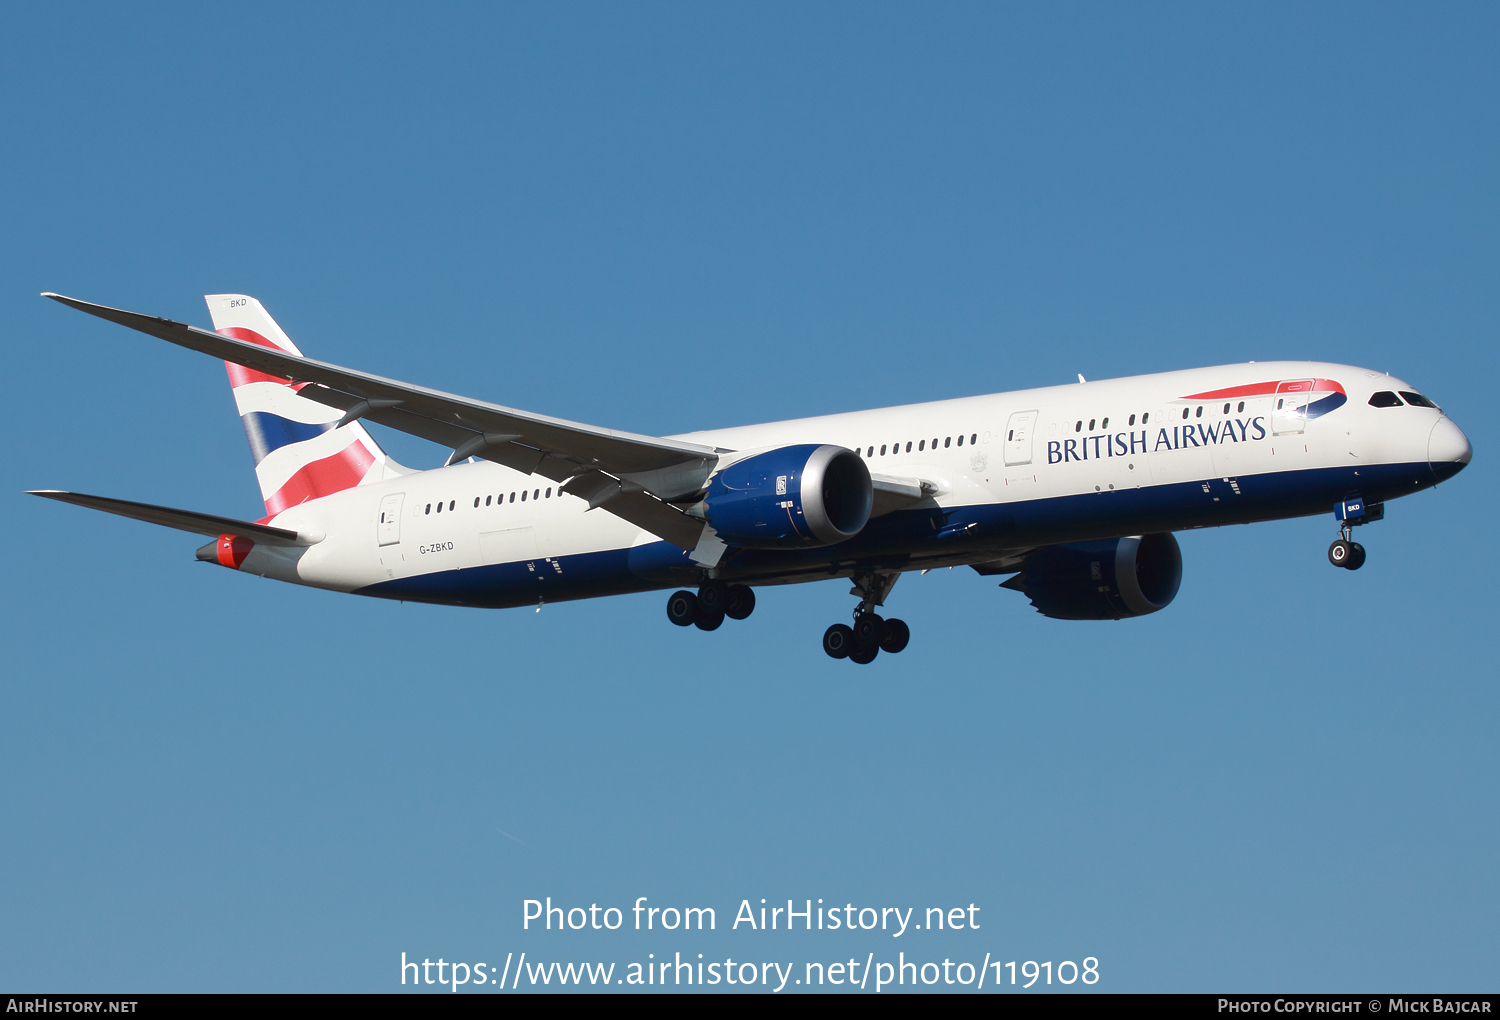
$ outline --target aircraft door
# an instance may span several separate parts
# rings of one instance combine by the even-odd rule
[[[1315,383],[1310,379],[1281,381],[1278,385],[1271,413],[1272,435],[1291,434],[1299,434],[1304,431],[1306,422],[1306,408]]]
[[[385,496],[380,505],[380,514],[377,529],[378,544],[383,547],[400,543],[400,515],[405,493],[396,493]]]
[[[1029,464],[1032,459],[1033,435],[1038,415],[1036,410],[1014,412],[1010,417],[1004,441],[1004,462],[1008,467]]]

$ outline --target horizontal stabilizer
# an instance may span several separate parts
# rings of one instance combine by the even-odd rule
[[[105,497],[53,490],[36,490],[29,493],[35,495],[197,534],[211,536],[238,535],[266,545],[303,546],[314,544],[321,536],[304,535],[290,530],[200,513]]]

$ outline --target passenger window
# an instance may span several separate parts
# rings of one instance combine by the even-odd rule
[[[440,513],[443,511],[443,505],[440,500],[437,505],[437,512]]]
[[[867,457],[874,457],[874,447],[870,446],[867,451]]]
[[[474,507],[477,508],[480,504],[480,499],[477,495],[474,499]]]
[[[1371,406],[1378,407],[1394,407],[1403,406],[1401,400],[1394,392],[1388,391],[1381,391],[1373,394],[1370,398],[1368,402]]]
[[[1142,416],[1141,421],[1143,425],[1149,422],[1149,413],[1144,413]]]
[[[432,510],[432,504],[428,503],[423,514],[430,515]]]
[[[1109,420],[1107,417],[1102,419],[1101,426],[1102,429],[1107,429]]]
[[[1199,405],[1196,410],[1196,417],[1202,418],[1203,406]]]
[[[1238,405],[1237,410],[1238,413],[1243,413],[1245,408],[1245,404],[1242,400]]]
[[[490,494],[485,497],[485,506],[490,506],[493,498]]]
[[[912,444],[909,440],[905,446],[905,452],[909,453],[912,452]]]
[[[898,454],[900,451],[900,443],[898,442],[891,446],[892,455]]]
[[[456,501],[450,499],[448,507],[451,512],[454,509]]]
[[[919,452],[924,451],[925,449],[926,443],[925,439],[919,442],[918,447]]]
[[[1231,405],[1230,403],[1226,402],[1223,409],[1223,413],[1227,415],[1230,411]]]
[[[880,455],[885,457],[887,450],[887,446],[883,444],[880,448]]]
[[[957,446],[962,447],[964,443],[964,437],[960,435],[957,441]]]
[[[540,489],[538,489],[533,491],[533,500],[534,500],[540,497]]]
[[[527,499],[528,494],[523,490],[521,493],[521,501],[524,503]]]
[[[1128,425],[1133,427],[1136,421],[1136,414],[1131,414],[1128,421]]]
[[[1007,434],[1007,440],[1008,442],[1013,440],[1014,430],[1010,430]]]
[[[545,491],[545,498],[551,498],[552,492],[552,488],[548,487]]]
[[[1187,419],[1190,413],[1190,409],[1185,407],[1182,413],[1182,418]]]
[[[950,448],[952,441],[952,437],[947,437],[944,441],[944,448]]]
[[[970,444],[971,446],[977,443],[977,433],[970,435]]]
[[[1284,399],[1278,399],[1276,406],[1278,410],[1282,409],[1284,404]],[[1186,411],[1184,415],[1186,418]]]
[[[1091,432],[1095,430],[1095,419],[1090,419],[1088,428]]]
[[[1081,432],[1083,423],[1080,419],[1079,421],[1075,423],[1075,433]]]
[[[1421,394],[1409,391],[1398,391],[1408,404],[1414,406],[1437,409],[1437,405]]]
[[[938,439],[936,436],[932,442],[933,449],[938,449]]]

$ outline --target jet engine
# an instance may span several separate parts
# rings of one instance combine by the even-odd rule
[[[775,449],[739,460],[715,474],[699,507],[718,536],[727,543],[751,547],[784,548],[829,545],[850,539],[860,532],[870,515],[874,500],[871,478],[864,460],[851,450],[829,445],[799,445]]]
[[[1001,586],[1025,593],[1039,613],[1052,618],[1076,620],[1114,620],[1145,615],[1166,607],[1178,592],[1182,574],[1180,547],[1171,533],[1149,535],[1042,547],[1026,555],[1022,571]]]

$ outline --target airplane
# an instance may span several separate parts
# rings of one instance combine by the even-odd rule
[[[661,437],[621,432],[466,398],[306,358],[254,297],[206,295],[214,330],[44,292],[62,304],[224,361],[254,460],[267,515],[255,522],[54,489],[33,494],[210,537],[197,559],[263,577],[358,595],[457,606],[502,608],[674,588],[665,606],[671,623],[709,631],[752,614],[758,588],[847,577],[858,600],[851,623],[830,625],[822,640],[827,655],[863,665],[908,646],[909,626],[878,614],[902,573],[965,565],[1026,596],[1041,615],[1068,620],[1116,620],[1156,613],[1173,601],[1183,574],[1175,531],[1333,513],[1339,533],[1327,552],[1333,566],[1357,571],[1367,558],[1352,529],[1383,519],[1386,502],[1446,482],[1471,461],[1472,445],[1442,409],[1407,382],[1362,367],[1314,362],[1253,362],[1041,388]],[[450,448],[443,467],[417,471],[392,460],[363,426],[367,420]]]

